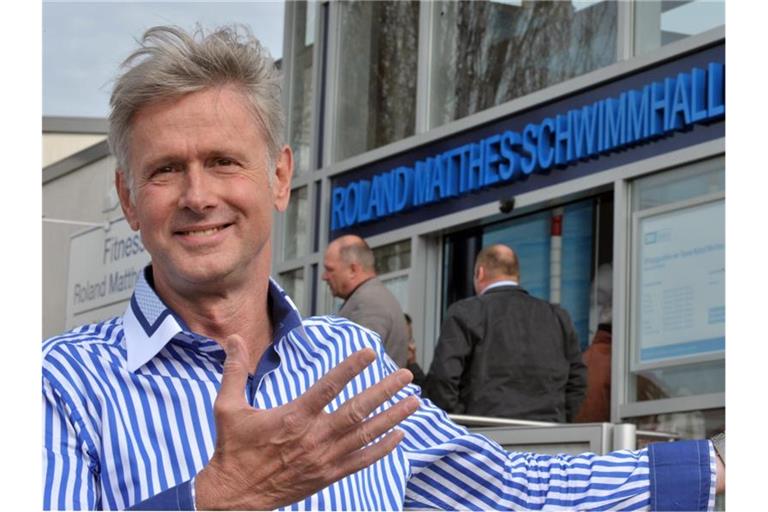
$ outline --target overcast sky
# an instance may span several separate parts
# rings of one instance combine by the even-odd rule
[[[136,46],[135,40],[149,27],[162,24],[174,24],[190,30],[199,21],[205,28],[234,22],[247,24],[276,59],[282,56],[284,5],[282,1],[218,2],[121,2],[117,1],[99,2],[68,2],[48,0],[43,2],[43,116],[107,117],[108,102],[112,81],[120,63]]]

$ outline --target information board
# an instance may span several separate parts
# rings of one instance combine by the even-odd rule
[[[72,327],[81,323],[104,319],[114,314],[115,306],[125,302],[130,299],[136,279],[141,271],[150,261],[149,255],[144,248],[138,233],[131,230],[125,218],[111,223],[109,230],[98,227],[76,234],[71,238],[67,290],[67,328]]]
[[[724,199],[642,217],[638,220],[639,248],[636,287],[635,328],[640,364],[721,351],[725,349],[725,214]]]

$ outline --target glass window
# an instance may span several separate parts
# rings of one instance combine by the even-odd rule
[[[302,267],[297,269],[285,272],[279,274],[279,282],[281,287],[283,288],[299,309],[301,311],[304,298],[305,289],[304,270]]]
[[[410,268],[411,244],[410,239],[379,247],[373,249],[377,274],[385,274]]]
[[[408,290],[409,276],[407,271],[411,265],[411,240],[405,240],[382,246],[373,249],[375,259],[376,271],[380,277],[382,282],[393,294],[398,300],[404,312],[407,312],[409,304],[408,297]]]
[[[289,259],[301,257],[307,254],[308,248],[308,209],[309,207],[307,186],[292,190],[289,204],[285,215],[284,232],[284,247],[283,254],[285,259]]]
[[[632,189],[633,235],[632,288],[630,310],[630,341],[632,353],[632,370],[630,379],[631,399],[641,401],[724,392],[725,308],[725,209],[724,193],[725,179],[724,159],[718,158],[675,170],[641,178],[634,183]]]
[[[665,1],[658,0],[634,1],[635,9],[634,15],[635,23],[635,55],[642,55],[665,45],[690,36],[695,35],[725,24],[725,11],[724,0]]]
[[[668,433],[687,439],[698,439],[709,438],[720,432],[725,431],[725,408],[661,414],[625,419],[637,425],[637,430]],[[641,433],[637,435],[638,449],[643,448],[649,444],[661,440],[657,437],[645,436]]]
[[[711,160],[670,172],[659,173],[635,181],[633,185],[633,212],[681,202],[709,194],[725,191],[725,184],[724,159]]]
[[[414,134],[417,70],[419,13],[419,3],[415,1],[391,2],[346,2],[338,4],[341,11],[340,41],[336,121],[336,139],[333,157],[337,161],[404,138]]]
[[[382,283],[389,289],[398,301],[403,312],[408,312],[409,308],[408,293],[408,275],[399,275],[395,277],[385,278],[382,279]]]
[[[668,367],[644,371],[638,374],[636,384],[637,388],[636,395],[638,401],[643,401],[724,392],[725,364],[723,359],[716,361],[711,361],[694,365],[685,365]]]
[[[290,113],[290,127],[289,142],[294,152],[294,173],[298,175],[309,170],[312,117],[312,84],[315,17],[316,7],[316,2],[298,2],[293,5],[296,11],[291,60],[293,64],[293,76],[291,82]]]
[[[438,126],[610,64],[616,61],[617,19],[617,1],[538,1],[507,0],[494,2],[447,1],[440,3],[434,33],[434,55],[431,81],[430,126]]]

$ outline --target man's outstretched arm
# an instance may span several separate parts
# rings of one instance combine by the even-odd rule
[[[402,445],[410,461],[412,472],[406,490],[405,508],[472,509],[508,510],[553,507],[577,510],[604,509],[707,510],[714,506],[714,490],[724,491],[724,468],[718,468],[711,443],[705,440],[655,444],[639,451],[619,451],[606,454],[552,455],[506,451],[495,442],[451,422],[442,411],[424,400],[418,411],[399,426],[407,434]]]

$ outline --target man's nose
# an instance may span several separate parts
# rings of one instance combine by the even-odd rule
[[[212,181],[212,177],[209,176],[205,169],[200,166],[193,165],[188,168],[182,181],[182,188],[179,199],[179,208],[184,209],[188,209],[197,212],[202,212],[216,205],[217,198]]]

